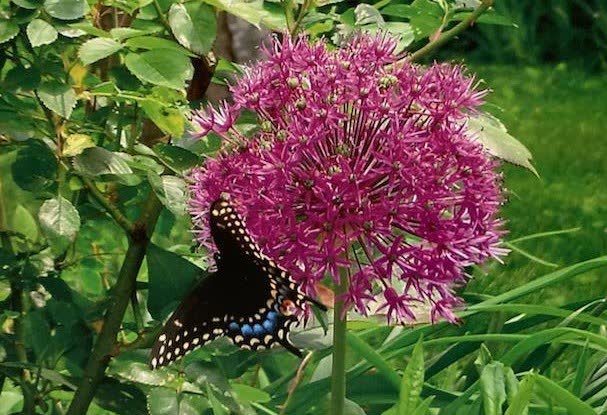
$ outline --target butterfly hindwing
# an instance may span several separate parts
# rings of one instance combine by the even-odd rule
[[[288,273],[262,254],[246,230],[242,219],[226,201],[218,200],[211,206],[210,215],[211,234],[219,251],[217,258],[217,271],[203,280],[189,293],[166,323],[150,354],[150,366],[154,368],[163,366],[219,336],[225,335],[240,347],[257,350],[279,344],[300,357],[302,353],[289,342],[288,335],[291,325],[297,322],[297,315],[305,301],[314,301],[303,295]]]

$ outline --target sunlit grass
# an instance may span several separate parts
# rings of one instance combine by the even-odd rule
[[[476,66],[472,68],[494,90],[489,99],[489,109],[505,123],[511,133],[525,144],[534,155],[534,164],[541,176],[539,180],[524,169],[505,165],[505,184],[511,194],[504,211],[510,233],[509,239],[540,232],[577,227],[580,231],[570,234],[525,242],[519,245],[538,257],[560,265],[567,265],[607,253],[607,76],[591,75],[562,65],[555,67],[530,68],[495,66]],[[513,252],[508,258],[506,267],[492,268],[488,276],[473,281],[470,290],[496,293],[528,281],[550,271],[549,267],[533,262],[519,254]],[[554,303],[568,302],[606,294],[607,282],[604,272],[598,271],[579,277],[561,286],[545,291],[538,301]]]

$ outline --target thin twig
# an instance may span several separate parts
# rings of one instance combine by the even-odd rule
[[[474,24],[479,17],[493,5],[493,0],[481,0],[481,4],[468,16],[455,26],[449,30],[441,34],[440,36],[412,54],[405,57],[402,61],[418,61],[422,58],[430,54],[453,38],[461,33]]]
[[[111,202],[110,202],[96,186],[92,180],[86,177],[81,177],[83,182],[91,194],[95,199],[99,203],[103,206],[113,219],[128,233],[132,233],[134,230],[134,224]]]

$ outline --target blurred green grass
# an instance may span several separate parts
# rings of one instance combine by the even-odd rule
[[[503,121],[511,134],[525,144],[533,154],[533,162],[540,175],[540,180],[524,169],[508,165],[504,167],[506,188],[510,191],[509,201],[503,210],[503,215],[508,221],[509,239],[540,232],[579,227],[576,233],[523,242],[519,246],[536,256],[562,266],[571,264],[607,253],[607,75],[590,75],[584,71],[561,64],[554,67],[525,67],[472,64],[470,69],[478,74],[493,91],[489,96],[487,109]],[[491,267],[487,275],[474,279],[469,290],[489,293],[497,293],[524,283],[555,269],[533,262],[517,253],[510,253],[505,266]],[[562,286],[544,291],[535,301],[556,304],[560,304],[607,294],[607,274],[601,270],[578,277]]]

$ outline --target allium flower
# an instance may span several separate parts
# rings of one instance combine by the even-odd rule
[[[265,253],[284,266],[311,295],[316,284],[329,274],[337,282],[340,267],[350,269],[346,302],[364,314],[370,305],[386,310],[390,320],[404,322],[415,319],[412,308],[416,303],[430,304],[432,320],[441,316],[454,322],[453,307],[459,303],[452,287],[467,280],[464,268],[506,253],[500,246],[502,221],[496,216],[502,200],[497,164],[466,129],[467,118],[481,103],[486,91],[477,91],[474,78],[465,76],[463,67],[436,63],[428,68],[401,62],[393,53],[396,42],[389,38],[360,35],[340,49],[332,50],[322,41],[311,43],[305,39],[275,41],[270,50],[265,50],[266,60],[251,66],[232,88],[234,104],[199,116],[202,128],[220,134],[225,141],[221,155],[193,173],[191,209],[199,240],[211,248],[207,220],[209,205],[225,191],[247,221],[247,227]],[[246,109],[256,114],[262,127],[247,138],[234,123],[239,112]]]

